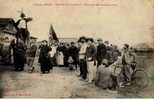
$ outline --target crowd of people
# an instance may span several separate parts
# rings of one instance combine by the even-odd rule
[[[36,51],[37,53],[39,50],[39,55],[38,62],[40,65],[40,69],[42,74],[49,73],[51,69],[52,71],[54,66],[61,66],[68,67],[70,71],[75,70],[75,71],[79,70],[80,74],[78,76],[82,82],[83,81],[90,83],[94,83],[97,86],[101,87],[104,89],[113,89],[117,87],[123,87],[127,85],[130,85],[131,81],[131,77],[132,73],[135,68],[136,62],[134,50],[128,44],[124,44],[123,49],[121,50],[115,45],[109,43],[109,41],[103,41],[101,38],[97,40],[97,42],[92,39],[93,38],[80,37],[78,41],[77,42],[65,43],[53,42],[55,43],[49,44],[48,41],[44,40],[42,41],[40,46],[37,48],[36,44],[32,43],[30,48],[28,49],[26,53],[26,49],[24,45],[20,40],[17,46],[13,41],[11,44],[12,49],[13,47],[15,71],[20,71],[24,70],[24,65],[26,62],[26,57],[27,59],[27,63],[30,68],[30,72],[34,71],[33,65],[34,59],[36,55]]]

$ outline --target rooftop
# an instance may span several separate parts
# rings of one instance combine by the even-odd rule
[[[0,18],[0,30],[5,32],[8,33],[15,34],[16,33],[15,24],[14,20],[11,18]],[[11,26],[10,27],[10,25],[11,25]]]

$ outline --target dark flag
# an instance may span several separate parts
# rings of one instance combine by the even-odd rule
[[[49,35],[49,39],[50,43],[52,40],[59,41],[55,32],[53,28],[52,24],[50,26]]]

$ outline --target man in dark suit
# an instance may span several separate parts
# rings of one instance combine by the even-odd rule
[[[105,58],[106,54],[106,47],[103,43],[103,40],[101,39],[96,40],[98,41],[97,52],[97,60],[98,64],[97,62],[97,68],[100,64],[101,65],[102,60]]]
[[[79,49],[76,47],[74,42],[71,42],[71,45],[69,49],[69,57],[72,57],[74,62],[73,63],[75,66],[77,70],[77,67],[79,59]]]

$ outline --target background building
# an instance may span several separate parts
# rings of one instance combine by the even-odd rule
[[[71,37],[67,38],[69,37],[62,37],[64,38],[59,38],[59,42],[67,42],[68,43],[73,42],[77,42],[78,40],[78,38]]]
[[[0,61],[4,63],[10,63],[11,61],[11,51],[9,47],[10,44],[13,39],[16,39],[16,34],[17,30],[16,29],[14,20],[11,18],[0,18]]]
[[[16,35],[15,37],[17,31],[15,26],[14,23],[15,23],[13,19],[11,18],[0,18],[0,43],[3,44],[11,42],[13,39],[16,39]]]

